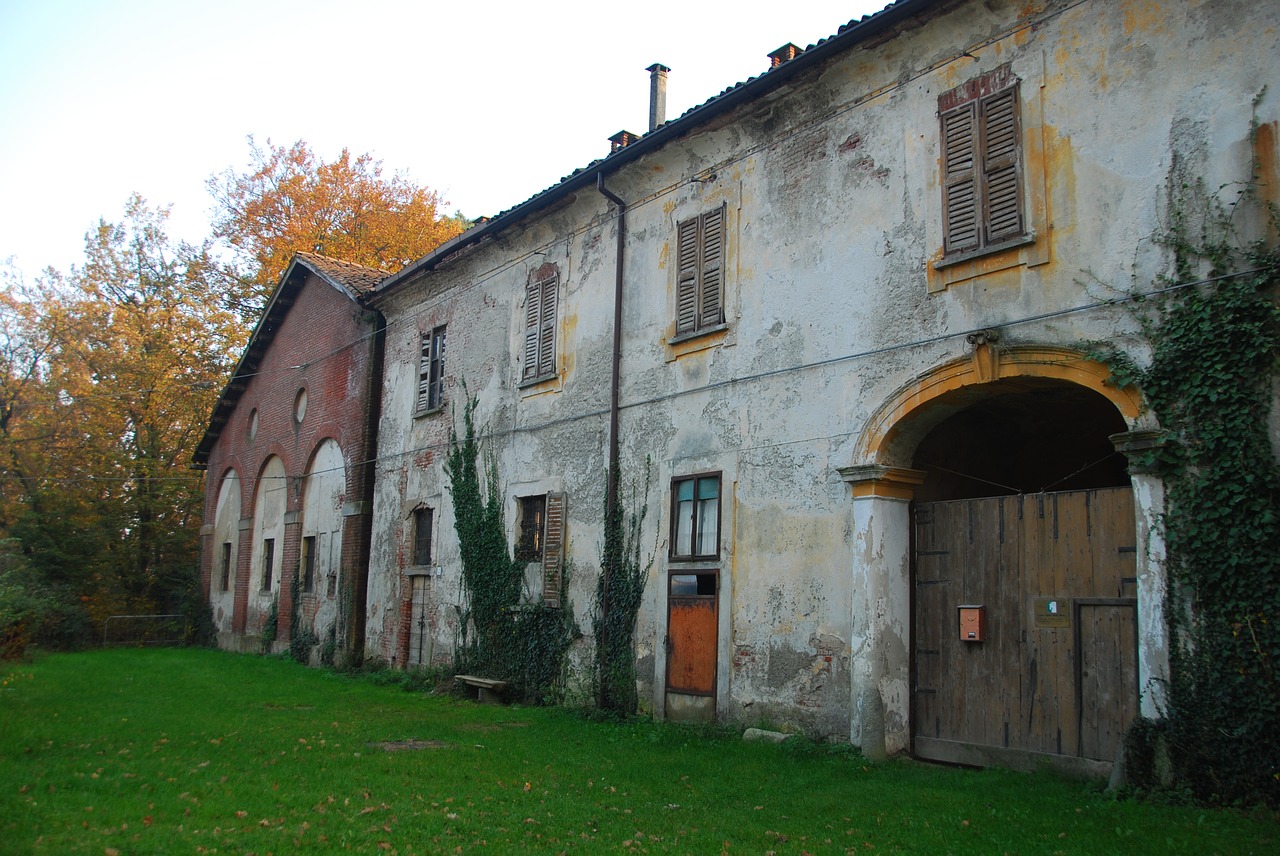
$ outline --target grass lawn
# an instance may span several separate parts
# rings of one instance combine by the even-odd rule
[[[1157,853],[1232,854],[1280,852],[1280,824],[1274,815],[1113,801],[1093,787],[1040,774],[950,769],[903,761],[870,765],[852,753],[805,745],[748,744],[730,736],[642,721],[622,724],[591,722],[565,710],[491,706],[414,693],[272,659],[202,650],[113,650],[55,655],[0,670],[0,853],[257,854],[348,850],[378,854],[495,852],[732,853]]]

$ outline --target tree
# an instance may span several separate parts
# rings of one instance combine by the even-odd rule
[[[173,611],[193,592],[204,481],[186,467],[219,389],[245,342],[244,328],[209,281],[210,247],[173,246],[164,230],[168,209],[152,209],[137,195],[128,200],[121,223],[102,223],[86,237],[86,263],[64,277],[50,270],[29,288],[12,271],[0,310],[3,325],[0,389],[0,535],[16,537],[37,576],[56,589],[60,603],[80,603],[95,621],[115,611]]]
[[[231,247],[232,261],[225,271],[234,305],[248,317],[255,317],[296,251],[314,252],[386,271],[390,275],[462,231],[468,224],[460,215],[441,217],[442,201],[434,191],[415,185],[399,172],[384,178],[382,163],[366,153],[353,158],[346,148],[331,162],[324,161],[301,139],[290,147],[256,144],[250,135],[250,166],[243,174],[230,169],[209,178],[207,185],[215,200],[213,235]]]

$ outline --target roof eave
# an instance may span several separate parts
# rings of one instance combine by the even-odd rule
[[[511,209],[441,245],[423,257],[380,282],[370,298],[372,304],[419,274],[432,269],[459,250],[478,243],[549,206],[568,195],[595,184],[599,173],[612,173],[691,131],[699,125],[746,102],[760,97],[778,88],[813,67],[943,0],[900,0],[811,47],[793,59],[729,89],[722,95],[693,108],[676,119],[665,123],[629,145],[611,153],[592,167],[587,167]]]

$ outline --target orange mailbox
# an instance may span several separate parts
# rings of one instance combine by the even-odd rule
[[[958,607],[959,615],[960,640],[966,642],[983,642],[985,637],[985,607],[981,605],[962,605]]]

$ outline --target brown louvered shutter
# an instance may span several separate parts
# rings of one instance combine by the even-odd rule
[[[702,278],[699,298],[698,319],[697,325],[699,329],[719,324],[722,320],[722,283],[725,206],[702,214]]]
[[[555,371],[555,337],[556,309],[558,290],[558,277],[552,277],[541,282],[541,290],[538,356],[538,376],[552,375]]]
[[[563,566],[566,520],[566,494],[562,492],[546,494],[546,510],[542,560],[543,570],[543,602],[546,606],[559,608],[561,601],[563,578]]]
[[[970,102],[941,116],[942,129],[944,198],[943,212],[944,236],[944,251],[949,253],[976,248],[980,241],[976,146],[976,104]]]
[[[985,243],[993,243],[1022,234],[1023,230],[1020,184],[1019,149],[1019,134],[1017,107],[1018,90],[1015,85],[983,100],[981,106],[983,117],[983,159]]]
[[[431,333],[424,333],[421,338],[421,345],[418,393],[415,408],[418,412],[428,409],[432,339]]]
[[[538,356],[539,352],[538,339],[540,326],[539,321],[541,305],[541,289],[539,283],[531,279],[526,288],[526,320],[523,362],[522,379],[527,381],[538,376]]]
[[[692,218],[679,223],[677,236],[678,254],[677,310],[676,335],[694,331],[697,323],[698,293],[698,230],[699,218]]]

